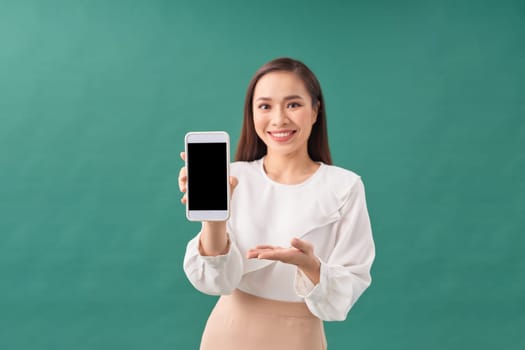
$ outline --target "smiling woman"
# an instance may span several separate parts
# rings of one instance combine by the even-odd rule
[[[307,145],[311,130],[317,116],[318,104],[313,104],[308,92],[301,80],[294,72],[273,72],[267,74],[260,79],[254,90],[254,99],[252,108],[254,116],[254,125],[258,136],[267,147],[267,160],[275,156],[291,160],[298,159],[308,160]],[[309,169],[316,169],[318,164],[309,164]]]
[[[277,92],[270,88],[280,86],[286,82],[276,78],[270,79],[275,75],[287,77],[289,90],[287,94],[283,88],[280,93],[284,93],[286,98],[291,100],[288,106],[294,108],[296,104],[303,105],[309,101],[312,108],[316,111],[315,120],[308,138],[307,150],[310,158],[315,161],[320,161],[326,164],[333,164],[328,144],[328,139],[326,123],[326,115],[323,96],[319,82],[311,70],[300,61],[285,58],[271,61],[261,67],[255,74],[248,87],[245,99],[243,124],[235,160],[244,161],[250,161],[259,159],[267,153],[267,146],[254,131],[255,116],[259,110],[271,109],[271,104],[267,103],[256,104],[258,98],[262,98],[262,102],[268,102]],[[256,88],[261,95],[254,97]],[[302,101],[293,101],[294,98],[302,98]],[[295,94],[297,90],[301,90],[302,94]]]
[[[324,102],[319,82],[309,68],[300,61],[281,57],[266,64],[258,70],[249,85],[246,96],[242,131],[237,150],[236,162],[231,165],[232,182],[231,218],[222,222],[203,222],[202,229],[188,244],[184,261],[184,269],[189,280],[201,292],[221,296],[208,320],[201,343],[201,349],[262,349],[313,350],[326,349],[323,321],[344,320],[353,305],[371,282],[370,269],[376,255],[361,177],[351,171],[332,165],[328,143]],[[186,170],[182,167],[179,179],[181,191],[186,188]]]

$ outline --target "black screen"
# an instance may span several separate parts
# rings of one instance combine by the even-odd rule
[[[188,143],[187,156],[188,187],[189,195],[188,205],[189,210],[227,210],[227,150],[226,143]]]

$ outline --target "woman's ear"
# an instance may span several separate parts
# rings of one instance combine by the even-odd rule
[[[314,107],[313,108],[313,118],[312,125],[316,123],[318,117],[320,106],[320,101],[317,101]]]

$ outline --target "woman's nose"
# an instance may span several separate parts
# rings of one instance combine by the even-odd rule
[[[286,113],[286,111],[281,108],[276,108],[278,109],[275,109],[273,114],[272,117],[272,124],[275,125],[283,125],[287,123],[288,119]]]

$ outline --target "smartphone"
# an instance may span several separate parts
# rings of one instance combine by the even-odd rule
[[[230,214],[229,181],[230,147],[229,135],[223,131],[210,131],[206,132],[190,132],[186,134],[185,139],[186,164],[187,172],[187,198],[186,215],[189,221],[224,221],[228,219]]]

